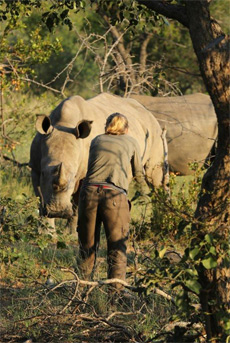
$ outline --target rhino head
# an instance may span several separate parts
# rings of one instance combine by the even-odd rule
[[[76,205],[73,204],[72,200],[72,196],[77,190],[81,178],[84,177],[83,172],[83,165],[82,156],[84,156],[82,140],[90,135],[92,121],[84,120],[79,121],[75,128],[65,126],[65,123],[58,123],[61,125],[52,126],[50,118],[46,116],[38,116],[36,123],[36,129],[41,135],[41,146],[40,179],[39,183],[40,187],[41,209],[41,214],[50,218],[70,218],[73,214]]]
[[[50,218],[60,217],[61,218],[70,218],[73,214],[73,207],[71,201],[71,197],[73,193],[74,189],[74,179],[70,173],[69,174],[65,172],[65,166],[63,162],[56,165],[52,165],[48,164],[43,166],[42,171],[40,177],[40,186],[42,203],[41,210],[43,216],[47,216]]]

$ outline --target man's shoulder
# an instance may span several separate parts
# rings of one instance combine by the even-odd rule
[[[104,139],[102,138],[106,135],[104,134],[100,134],[96,136],[92,139],[91,143],[92,141],[92,143],[101,139]]]
[[[128,134],[126,134],[125,137],[126,140],[135,145],[138,145],[138,141],[133,137]]]
[[[128,144],[130,143],[131,145],[138,146],[138,141],[133,137],[128,134],[120,135],[108,135],[104,133],[104,134],[97,135],[97,136],[92,139],[92,143],[96,142],[97,143],[101,141],[113,141],[122,140],[126,142]]]

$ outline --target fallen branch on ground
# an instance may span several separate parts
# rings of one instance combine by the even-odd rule
[[[76,280],[69,280],[63,281],[60,285],[56,285],[52,290],[54,290],[54,288],[57,288],[64,284],[69,283],[76,283],[76,281],[79,285],[88,286],[92,286],[97,287],[95,286],[109,285],[113,284],[118,283],[122,285],[126,288],[134,292],[139,292],[140,290],[145,288],[145,286],[140,287],[136,287],[129,285],[126,281],[116,278],[111,279],[99,280],[95,281],[81,280],[75,272],[71,270],[64,268],[60,269],[65,272],[69,272],[74,275],[75,279]],[[156,294],[160,295],[170,301],[174,304],[175,304],[173,297],[156,287],[153,291]]]

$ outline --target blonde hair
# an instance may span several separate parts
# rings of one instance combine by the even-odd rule
[[[118,113],[113,113],[107,118],[105,128],[105,132],[109,134],[120,135],[125,134],[128,128],[128,121],[125,115]]]

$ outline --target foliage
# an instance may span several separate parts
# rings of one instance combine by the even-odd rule
[[[115,71],[118,67],[115,62],[115,53],[111,53],[106,59],[107,49],[112,46],[114,39],[110,32],[109,24],[102,18],[105,12],[111,25],[118,23],[116,28],[123,37],[124,47],[133,61],[125,68],[126,78],[131,79],[131,70],[136,76],[136,85],[142,78],[142,86],[139,91],[154,95],[165,93],[173,94],[181,89],[182,93],[203,90],[201,83],[197,77],[198,73],[187,31],[180,29],[177,24],[167,21],[162,17],[147,10],[135,2],[119,2],[115,5],[111,2],[95,4],[91,8],[88,2],[61,2],[50,4],[40,1],[34,3],[27,1],[20,6],[16,3],[8,4],[2,17],[2,25],[4,33],[2,37],[2,53],[1,58],[4,63],[3,76],[4,80],[4,88],[9,87],[14,90],[23,89],[28,83],[36,94],[48,89],[68,95],[74,92],[87,97],[94,95],[99,91],[99,78],[103,76],[104,90],[108,89],[118,94],[124,93],[123,75]],[[152,36],[147,47],[147,63],[144,73],[140,63],[141,49],[148,35]],[[44,28],[48,26],[50,33]],[[102,66],[106,61],[106,69]],[[124,15],[120,12],[124,8]],[[191,69],[188,74],[188,65]],[[94,80],[98,80],[97,86]],[[85,11],[80,11],[83,7]]]
[[[12,162],[18,166],[19,169],[22,165],[24,169],[27,162],[28,165],[29,159],[29,152],[30,146],[27,142],[31,142],[35,132],[35,127],[36,115],[44,113],[48,115],[53,108],[60,99],[48,92],[45,94],[38,96],[33,95],[33,93],[28,91],[27,93],[10,91],[7,87],[2,94],[1,105],[2,133],[0,140],[0,156],[9,158]],[[8,167],[2,158],[1,161],[1,179],[4,175],[4,165],[8,170]],[[18,168],[14,168],[11,173],[7,174],[6,176],[13,173]],[[0,192],[2,196],[4,191]]]
[[[31,176],[30,170],[24,166],[20,168],[16,165],[12,166],[12,162],[10,160],[9,162],[3,161],[0,168],[0,181],[1,193],[1,197],[6,197],[15,200],[25,199],[22,194],[26,194],[28,196],[34,196],[32,189]]]
[[[17,201],[10,198],[0,198],[1,220],[1,236],[0,255],[2,263],[11,264],[21,256],[20,252],[15,245],[18,242],[23,242],[27,244],[31,244],[36,240],[38,245],[42,251],[49,242],[51,237],[46,237],[45,235],[41,235],[39,231],[42,225],[40,219],[37,214],[38,203],[33,199],[28,197],[24,194],[22,194],[22,199]]]
[[[165,284],[174,298],[176,306],[176,311],[172,316],[171,320],[185,320],[191,323],[199,323],[203,326],[205,322],[200,305],[200,292],[206,290],[206,285],[200,277],[203,270],[211,271],[215,271],[221,260],[222,268],[228,268],[230,261],[230,251],[225,238],[218,230],[207,233],[206,222],[199,223],[201,231],[192,231],[192,224],[194,224],[193,213],[200,193],[203,171],[195,164],[191,167],[195,170],[194,177],[186,185],[182,184],[178,192],[172,191],[171,198],[161,189],[154,192],[152,198],[152,209],[151,222],[146,222],[139,225],[134,223],[135,229],[135,238],[141,240],[145,239],[153,241],[148,257],[144,256],[140,257],[142,268],[137,283],[147,297],[157,286]],[[216,307],[216,314],[225,323],[224,327],[226,336],[230,334],[226,311],[221,308]],[[171,189],[175,188],[175,183],[176,177],[171,175],[170,183]],[[187,334],[186,329],[184,334]]]
[[[196,162],[190,165],[191,170],[193,171],[193,175],[184,177],[182,176],[178,176],[174,173],[170,173],[170,182],[171,196],[161,188],[154,190],[151,194],[151,203],[145,205],[147,214],[143,219],[143,226],[136,228],[135,233],[137,239],[149,239],[154,236],[159,236],[159,241],[173,239],[181,241],[182,236],[177,229],[186,226],[188,231],[191,227],[190,223],[192,222],[193,214],[196,206],[197,198],[199,194],[204,171],[203,167],[199,167]],[[134,202],[140,206],[138,199]],[[186,239],[187,235],[183,237]]]
[[[47,32],[47,21],[43,18],[49,15],[45,10],[49,9],[49,4],[45,2],[30,7],[29,2],[21,4],[18,8],[18,3],[7,4],[6,14],[2,16],[2,21],[1,26],[3,33],[1,40],[2,49],[0,57],[3,64],[0,66],[2,78],[2,89],[16,91],[20,90],[25,92],[29,88],[36,94],[40,94],[46,90],[51,90],[55,93],[59,93],[66,96],[69,95],[68,91],[78,93],[84,96],[95,95],[97,91],[90,90],[94,87],[94,81],[98,73],[94,59],[94,54],[91,54],[87,47],[87,40],[84,45],[83,40],[87,38],[84,32],[89,24],[89,19],[93,16],[92,12],[87,12],[88,19],[84,19],[85,15],[80,13],[72,15],[74,30],[70,33],[66,25],[57,27],[49,32]],[[11,14],[17,11],[17,15],[12,19]],[[64,15],[61,15],[64,25]]]
[[[0,58],[3,64],[1,66],[1,75],[2,81],[1,86],[3,90],[8,89],[16,91],[25,88],[25,82],[28,78],[29,75],[34,74],[34,64],[41,64],[47,62],[53,51],[57,52],[61,50],[61,46],[58,38],[52,41],[51,40],[51,36],[43,31],[41,26],[35,16],[33,16],[34,22],[30,26],[30,30],[28,30],[28,20],[26,20],[27,16],[30,15],[33,8],[30,7],[29,14],[23,5],[18,2],[14,2],[18,8],[10,11],[11,17],[6,21],[1,23],[2,34],[0,39],[1,49]],[[3,14],[2,18],[8,19]]]
[[[51,37],[52,41],[58,40],[62,50],[53,50],[49,59],[42,64],[36,63],[33,67],[37,82],[44,87],[33,87],[33,91],[37,94],[40,94],[48,88],[54,91],[62,93],[63,96],[68,96],[76,93],[82,96],[87,97],[95,95],[98,91],[94,81],[98,79],[98,70],[95,61],[95,55],[93,51],[93,41],[97,39],[90,36],[89,30],[93,30],[90,23],[93,16],[92,12],[89,10],[85,13],[80,12],[71,16],[73,30],[69,31],[68,27],[59,25],[54,29],[52,31]],[[99,41],[97,49],[101,48]],[[38,14],[36,14],[37,19],[39,20]],[[92,45],[91,50],[89,47]]]
[[[104,75],[104,89],[110,89],[117,94],[125,89],[120,75],[114,76],[116,68],[115,54],[110,55],[106,62],[106,46],[110,47],[115,38],[111,35],[108,23],[114,26],[123,36],[123,43],[127,53],[132,59],[132,63],[126,70],[128,78],[131,69],[144,80],[152,80],[143,85],[143,92],[154,95],[164,93],[174,94],[180,90],[183,94],[188,93],[205,91],[195,60],[188,32],[180,27],[178,23],[173,22],[143,6],[137,1],[70,1],[46,2],[41,0],[29,1],[17,2],[1,1],[2,8],[0,12],[0,16],[3,33],[1,40],[1,59],[4,64],[2,76],[4,80],[4,86],[16,90],[25,87],[25,82],[32,81],[36,86],[30,85],[35,93],[50,89],[68,95],[74,92],[88,97],[93,95],[99,91],[99,83],[95,88],[95,81]],[[215,3],[210,6],[215,15],[223,22],[224,28],[228,29],[226,14],[228,10],[226,2],[220,1],[220,5]],[[147,47],[147,62],[145,75],[140,67],[141,48],[145,38],[148,34],[152,35]],[[106,69],[102,70],[104,61],[108,64]],[[104,19],[104,15],[109,19],[107,23]],[[82,84],[86,90],[82,93]]]

